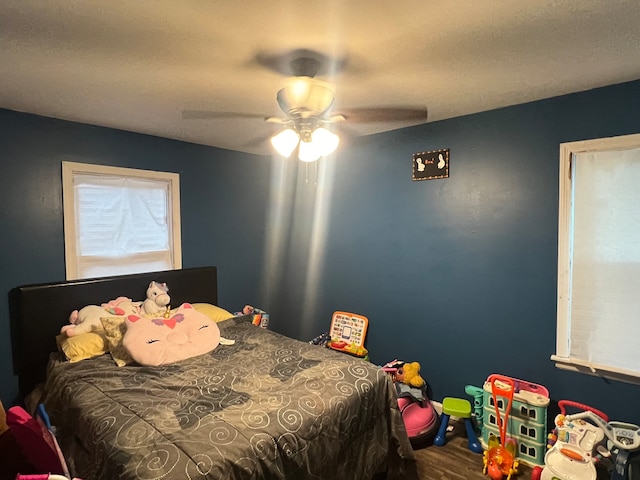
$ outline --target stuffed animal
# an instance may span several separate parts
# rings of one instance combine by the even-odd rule
[[[396,381],[404,383],[412,387],[417,388],[422,388],[425,384],[424,380],[420,374],[420,364],[417,362],[411,362],[409,363],[405,363],[397,368],[396,372],[394,377]]]
[[[141,302],[132,302],[131,298],[123,297],[118,297],[105,303],[100,306],[114,315],[124,315],[128,313],[133,313],[136,308],[140,306]]]
[[[153,281],[150,283],[146,293],[147,298],[144,301],[142,305],[142,311],[146,314],[155,314],[161,311],[166,311],[170,301],[170,297],[168,293],[168,288],[166,283],[160,283]]]
[[[111,315],[122,316],[137,313],[140,308],[131,299],[124,297],[117,298],[101,305],[88,305],[79,310],[72,311],[68,320],[69,324],[61,327],[61,333],[69,337],[90,332],[100,332],[104,330],[100,318]]]
[[[250,305],[245,305],[242,309],[241,311],[234,312],[233,315],[236,316],[241,316],[256,313],[257,309]]]
[[[123,345],[133,359],[141,365],[148,366],[156,366],[175,362],[210,352],[217,347],[220,343],[229,344],[221,339],[217,323],[204,314],[195,310],[191,304],[185,303],[167,315],[163,314],[153,318],[130,315],[125,319],[126,331],[123,338]]]

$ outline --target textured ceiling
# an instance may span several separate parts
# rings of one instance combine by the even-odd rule
[[[324,64],[318,78],[336,84],[335,110],[362,107],[427,107],[429,122],[640,78],[640,0],[409,0],[400,2],[350,1],[301,1],[109,0],[13,0],[0,4],[0,108],[126,130],[252,153],[269,154],[264,138],[282,127],[264,121],[264,117],[281,115],[275,96],[287,78],[274,59],[296,49],[309,49],[336,62]],[[348,120],[336,126],[351,135],[362,135],[400,128],[413,122],[404,120],[351,125]],[[204,110],[223,113],[215,119],[183,119],[183,110]]]

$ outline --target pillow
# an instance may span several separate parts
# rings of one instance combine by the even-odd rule
[[[102,355],[110,351],[107,340],[103,334],[97,333],[89,332],[70,337],[61,334],[56,337],[56,341],[59,349],[71,363],[72,363]]]
[[[146,366],[158,366],[172,363],[208,353],[217,347],[220,342],[220,331],[216,322],[203,313],[197,311],[189,304],[185,303],[167,315],[158,316],[152,319],[130,314],[126,320],[126,332],[123,339],[123,344],[131,356],[138,364]]]
[[[134,363],[134,361],[122,344],[122,340],[126,331],[125,317],[113,316],[115,317],[102,317],[100,319],[104,329],[104,333],[107,340],[109,352],[117,366],[122,367]]]
[[[233,317],[234,315],[226,310],[222,308],[212,304],[206,303],[193,303],[192,305],[195,310],[206,315],[215,322],[219,322]]]

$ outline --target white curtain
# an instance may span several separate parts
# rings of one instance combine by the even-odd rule
[[[572,164],[572,213],[570,263],[570,283],[569,350],[571,358],[589,364],[609,367],[611,371],[631,372],[640,375],[640,149],[622,151],[594,152],[575,154]]]
[[[80,278],[85,278],[160,270],[172,269],[170,201],[170,186],[168,181],[116,176],[76,174],[74,178],[77,258]]]

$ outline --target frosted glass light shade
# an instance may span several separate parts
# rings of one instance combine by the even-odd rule
[[[321,156],[325,156],[330,154],[334,152],[338,146],[340,140],[339,136],[328,130],[324,128],[320,127],[315,130],[312,134],[312,142],[315,148],[319,151]]]
[[[309,140],[308,135],[302,137],[310,141],[303,140],[294,129],[290,128],[282,131],[271,138],[271,143],[277,152],[284,157],[290,157],[294,150],[298,147],[298,156],[301,161],[308,162],[312,162],[318,160],[321,156],[325,156],[334,152],[339,144],[340,139],[337,135],[324,128],[321,127],[314,130]]]
[[[302,141],[302,139],[299,144],[299,148],[298,155],[299,159],[304,162],[312,162],[318,160],[322,155],[320,151],[315,142],[311,141],[311,142]]]
[[[294,78],[288,85],[277,93],[277,101],[281,109],[285,112],[290,114],[295,113],[304,113],[309,116],[319,116],[330,108],[334,100],[335,90],[331,84],[312,78],[302,76]]]
[[[277,152],[281,155],[285,157],[289,157],[292,153],[296,147],[299,141],[299,137],[297,133],[292,129],[286,129],[271,138],[271,143]]]

